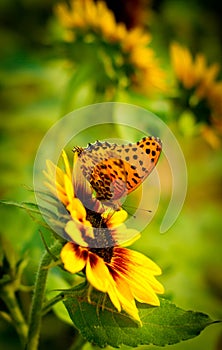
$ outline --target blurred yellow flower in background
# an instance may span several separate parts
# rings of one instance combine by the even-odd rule
[[[187,48],[182,46],[177,43],[172,43],[170,50],[171,52],[171,60],[172,64],[176,77],[181,85],[187,90],[192,90],[192,92],[195,97],[196,98],[192,100],[198,102],[205,99],[208,106],[211,114],[208,118],[215,117],[221,115],[222,109],[222,83],[216,80],[220,69],[219,64],[216,63],[209,66],[207,64],[206,57],[202,54],[198,54],[193,58],[190,52]]]
[[[218,148],[220,144],[219,134],[220,136],[222,133],[222,125],[221,121],[222,113],[222,81],[217,80],[220,68],[219,64],[215,63],[211,65],[207,65],[207,60],[203,54],[198,54],[193,58],[188,48],[187,48],[175,42],[171,44],[170,50],[172,66],[176,77],[179,83],[179,91],[181,104],[183,104],[184,109],[190,109],[193,113],[197,122],[203,123],[200,130],[203,136],[210,145],[214,148]]]
[[[56,12],[62,26],[67,29],[65,39],[69,42],[75,43],[77,33],[81,32],[84,36],[83,40],[93,42],[93,40],[90,34],[96,35],[97,39],[109,45],[109,50],[103,46],[104,51],[116,60],[118,68],[122,70],[121,73],[125,72],[129,87],[131,85],[138,90],[146,94],[152,93],[156,91],[165,91],[166,88],[165,75],[161,68],[153,50],[149,45],[151,41],[151,35],[145,32],[143,28],[139,26],[127,29],[125,23],[121,22],[117,23],[114,14],[106,5],[103,1],[94,2],[93,0],[72,0],[70,8],[63,3],[56,5]]]

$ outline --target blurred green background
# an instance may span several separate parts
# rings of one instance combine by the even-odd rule
[[[222,225],[221,221],[222,203],[222,169],[221,144],[214,148],[196,130],[195,122],[187,123],[186,119],[176,118],[167,93],[150,98],[144,94],[122,89],[118,94],[112,93],[118,90],[114,80],[110,86],[107,82],[111,77],[97,77],[96,85],[92,71],[98,69],[98,63],[92,60],[89,48],[83,47],[80,39],[75,43],[71,52],[61,40],[61,29],[53,12],[56,1],[50,0],[1,0],[0,5],[0,40],[1,44],[0,57],[0,96],[1,114],[0,118],[1,195],[2,199],[21,201],[33,201],[33,194],[25,187],[32,187],[32,171],[36,153],[42,138],[49,128],[60,118],[72,110],[92,103],[112,100],[138,104],[154,112],[162,118],[172,130],[177,138],[184,153],[188,172],[188,191],[182,212],[173,227],[162,236],[159,232],[159,225],[164,209],[163,202],[155,218],[144,233],[149,239],[141,239],[133,246],[155,260],[163,268],[163,274],[160,279],[165,287],[167,295],[180,307],[206,313],[216,320],[222,319]],[[143,1],[131,2],[139,11],[126,12],[124,1],[106,1],[114,9],[118,20],[125,21],[128,27],[136,25],[135,14],[148,9],[148,16],[143,19],[142,26],[151,32],[152,38],[151,46],[160,60],[163,68],[170,71],[169,45],[174,40],[183,43],[194,53],[203,52],[206,56],[209,63],[217,62],[221,64],[222,52],[221,43],[222,39],[221,4],[215,0],[209,1],[194,0],[184,1],[163,0],[149,2]],[[26,254],[30,257],[23,278],[24,284],[32,285],[43,247],[39,232],[39,226],[23,211],[13,207],[1,206],[1,234],[8,239],[18,259]],[[69,324],[64,322],[51,312],[43,320],[40,344],[40,349],[69,349],[76,334],[74,328]],[[179,350],[222,350],[222,339],[221,324],[216,324],[205,329],[201,335],[194,339],[165,348]],[[21,349],[18,338],[12,326],[4,320],[0,320],[0,349],[17,350]],[[20,302],[27,318],[31,295],[30,292],[18,292]],[[70,64],[72,52],[81,52],[82,57],[74,57],[77,61],[72,69]],[[5,305],[0,300],[0,309],[5,311]],[[54,288],[55,277],[49,287]],[[152,346],[140,348],[158,349]],[[100,60],[106,59],[101,53]],[[89,142],[85,139],[83,145]]]

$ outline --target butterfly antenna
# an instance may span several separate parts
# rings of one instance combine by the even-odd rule
[[[153,211],[151,210],[142,208],[138,208],[133,206],[126,205],[122,205],[122,208],[127,211],[128,214],[133,217],[136,218],[136,214],[135,216],[133,213],[129,213],[131,212],[127,209],[130,208],[136,210],[138,210],[150,213]]]

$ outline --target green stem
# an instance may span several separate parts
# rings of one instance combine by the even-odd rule
[[[37,273],[36,280],[34,288],[34,292],[32,300],[31,311],[30,309],[29,326],[28,337],[26,346],[26,350],[38,350],[38,345],[41,326],[42,312],[42,305],[44,300],[47,277],[49,269],[49,265],[53,259],[53,255],[57,255],[61,249],[61,244],[58,240],[50,249],[51,255],[49,252],[45,251],[42,257]]]
[[[46,302],[43,306],[42,310],[42,314],[43,316],[49,312],[55,304],[63,300],[64,298],[64,293],[61,293],[57,295],[53,298]]]
[[[27,338],[28,328],[25,320],[15,296],[15,292],[8,286],[9,287],[5,287],[1,293],[1,296],[5,303],[10,313],[12,323],[15,327],[21,341],[22,345],[24,345],[26,341]]]

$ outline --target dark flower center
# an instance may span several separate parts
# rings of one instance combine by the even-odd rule
[[[94,253],[103,259],[106,263],[110,263],[111,260],[113,255],[113,247],[109,247],[105,248],[91,248],[90,251]]]
[[[88,237],[84,237],[90,247],[90,251],[94,253],[100,257],[106,262],[108,263],[111,261],[113,253],[113,248],[115,244],[115,240],[112,236],[112,232],[107,226],[107,221],[103,218],[101,214],[86,208],[87,216],[86,214],[86,219],[92,224],[95,238]]]

